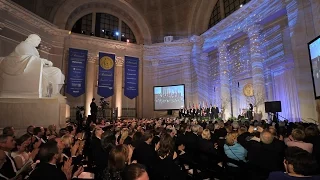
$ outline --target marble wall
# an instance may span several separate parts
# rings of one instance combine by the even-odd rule
[[[186,39],[181,41],[175,42],[168,44],[163,43],[155,44],[148,46],[144,46],[143,53],[143,95],[143,111],[144,117],[153,117],[166,116],[168,112],[160,111],[154,111],[153,102],[153,86],[160,86],[180,84],[185,84],[186,102],[192,101],[195,95],[195,91],[193,89],[193,84],[191,64],[191,51],[193,43]]]

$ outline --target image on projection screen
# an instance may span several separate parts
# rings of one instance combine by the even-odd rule
[[[315,91],[316,98],[320,98],[320,37],[319,37],[313,41],[314,42],[309,43],[309,50],[311,61],[312,70],[313,74],[313,80]]]
[[[171,86],[158,86],[154,87],[154,109],[157,110],[170,110],[184,108],[185,103],[184,86],[185,85],[175,85]]]

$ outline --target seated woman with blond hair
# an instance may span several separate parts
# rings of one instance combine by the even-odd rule
[[[246,162],[247,150],[237,142],[238,133],[236,132],[232,132],[227,134],[225,143],[224,147],[224,151],[228,158],[238,161],[242,161]],[[237,165],[230,163],[228,163],[228,166],[237,167],[238,167]]]

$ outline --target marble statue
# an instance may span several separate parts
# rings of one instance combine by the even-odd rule
[[[10,82],[25,85],[26,89],[29,86],[39,86],[39,88],[35,87],[34,89],[40,92],[34,92],[30,91],[29,94],[36,93],[40,94],[39,97],[50,97],[61,96],[59,92],[61,88],[64,83],[65,77],[59,68],[53,67],[53,63],[51,61],[41,58],[37,49],[37,47],[40,45],[41,39],[37,34],[30,34],[26,40],[17,45],[13,52],[8,56],[3,59],[0,63],[0,69],[2,80],[2,87],[3,91],[14,93],[19,93],[19,89],[14,89],[15,87],[19,88],[19,86],[14,86],[14,84],[8,84],[10,77],[12,81],[17,81],[15,82]],[[26,81],[32,82],[33,77],[34,81],[38,81],[38,83],[30,84],[26,84]],[[37,71],[41,72],[39,74],[35,73],[32,74],[33,71],[37,72]],[[23,75],[26,74],[24,82],[23,80]],[[32,66],[32,64],[36,64]],[[23,89],[20,90],[23,91]]]

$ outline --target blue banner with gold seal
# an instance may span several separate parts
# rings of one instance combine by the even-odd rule
[[[125,80],[124,95],[129,98],[132,99],[138,96],[138,87],[139,69],[139,59],[134,57],[125,56]]]
[[[111,54],[99,52],[99,69],[98,86],[98,90],[97,94],[105,98],[107,98],[113,95],[114,93],[114,71],[115,59],[115,55],[113,54]]]
[[[88,51],[86,50],[77,49],[69,48],[69,57],[68,66],[67,87],[66,92],[72,96],[77,97],[85,93],[85,88],[86,68]]]

